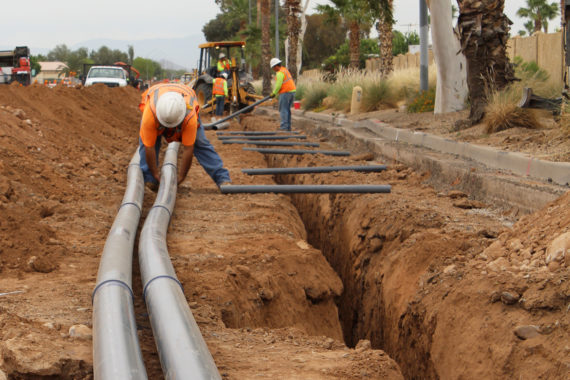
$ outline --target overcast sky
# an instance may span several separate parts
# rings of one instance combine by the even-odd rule
[[[99,0],[83,2],[74,0],[29,0],[24,3],[5,0],[0,7],[3,16],[0,25],[0,46],[7,48],[18,45],[26,45],[32,48],[42,48],[51,49],[59,44],[65,44],[70,47],[87,40],[106,38],[132,41],[153,38],[177,38],[194,35],[202,35],[202,28],[205,23],[216,16],[219,10],[214,0],[192,0],[188,1],[176,0],[139,0],[135,1],[125,0]],[[405,32],[410,28],[417,28],[419,17],[418,0],[394,0],[396,24],[394,28]],[[505,12],[514,23],[512,27],[512,34],[523,28],[523,22],[516,15],[516,10],[525,4],[525,0],[506,0]],[[327,3],[327,0],[310,0],[310,13],[314,13],[314,5]],[[559,25],[559,21],[552,21],[552,30]]]

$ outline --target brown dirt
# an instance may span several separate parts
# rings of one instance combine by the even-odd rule
[[[472,203],[460,193],[439,194],[424,182],[428,175],[394,164],[386,172],[374,174],[350,173],[273,177],[243,175],[240,168],[291,165],[363,164],[351,158],[284,156],[266,160],[259,153],[242,151],[242,145],[222,145],[213,132],[207,132],[237,184],[285,183],[389,183],[394,187],[390,195],[221,195],[195,160],[188,179],[181,185],[168,236],[169,252],[191,308],[223,378],[340,379],[459,378],[567,378],[570,369],[568,341],[569,259],[548,248],[557,237],[570,230],[570,194],[514,225],[494,212],[493,206]],[[101,85],[83,89],[1,86],[0,91],[0,210],[0,293],[20,292],[0,295],[0,369],[13,379],[64,378],[92,378],[91,337],[70,337],[69,330],[72,325],[91,326],[91,296],[105,239],[123,195],[126,166],[137,145],[139,94],[133,89],[109,89]],[[137,325],[149,378],[160,379],[162,375],[142,297],[137,268],[133,280]],[[231,129],[275,130],[277,121],[251,115]],[[513,332],[523,325],[537,335],[521,341]],[[145,195],[145,214],[153,201],[153,193]],[[556,258],[546,267],[547,256]]]
[[[536,158],[552,161],[563,162],[570,162],[570,137],[568,133],[546,110],[532,110],[539,121],[541,128],[535,129],[517,127],[490,134],[486,132],[487,128],[486,119],[481,123],[460,131],[455,131],[454,127],[455,121],[468,118],[468,111],[437,115],[430,113],[409,113],[394,109],[390,109],[351,116],[348,117],[355,120],[376,119],[395,127],[415,130],[433,134],[459,141],[463,141],[481,145],[487,145],[503,150],[521,152],[529,154]]]

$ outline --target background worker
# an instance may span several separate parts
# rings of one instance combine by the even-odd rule
[[[224,53],[220,53],[218,58],[217,67],[218,73],[220,73],[224,72],[229,73],[230,71],[230,62],[226,57]]]
[[[291,108],[293,105],[296,89],[292,76],[286,67],[281,66],[282,61],[277,58],[271,58],[270,65],[272,70],[276,72],[276,80],[274,89],[270,97],[275,97],[279,93],[279,109],[281,122],[279,130],[291,131]]]
[[[142,101],[139,107],[143,112],[141,121],[139,143],[140,165],[145,182],[151,189],[157,190],[160,179],[160,173],[158,169],[158,156],[161,144],[161,135],[167,142],[180,141],[183,146],[182,156],[178,176],[178,184],[183,182],[191,166],[193,156],[195,155],[201,165],[214,181],[218,187],[223,184],[231,182],[229,172],[223,166],[223,162],[206,137],[199,116],[199,105],[194,91],[190,87],[180,84],[164,83],[152,86],[142,94]]]
[[[214,80],[212,93],[215,97],[216,108],[215,115],[218,116],[222,116],[224,111],[225,99],[228,95],[227,81],[228,73],[223,72],[217,76],[219,77]]]

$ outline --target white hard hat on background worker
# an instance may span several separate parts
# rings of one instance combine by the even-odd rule
[[[219,58],[221,59],[226,57],[224,53],[223,52],[219,54]]]
[[[280,59],[276,58],[272,58],[270,61],[270,67],[272,68],[277,65],[281,65],[282,61]]]
[[[168,92],[161,96],[158,100],[156,108],[156,115],[161,125],[167,128],[174,128],[181,124],[184,119],[186,112],[186,103],[183,96],[179,93],[175,92]]]

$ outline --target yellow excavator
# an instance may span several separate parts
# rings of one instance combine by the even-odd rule
[[[218,75],[217,63],[219,54],[224,53],[227,58],[231,57],[230,64],[229,76],[227,80],[228,90],[228,96],[226,99],[225,107],[231,114],[250,105],[264,97],[255,94],[255,90],[252,83],[253,79],[252,75],[247,72],[245,66],[245,41],[222,41],[220,42],[209,42],[199,45],[200,51],[200,58],[198,70],[198,76],[189,84],[195,91],[203,112],[213,112],[215,107],[212,95],[213,81]]]

